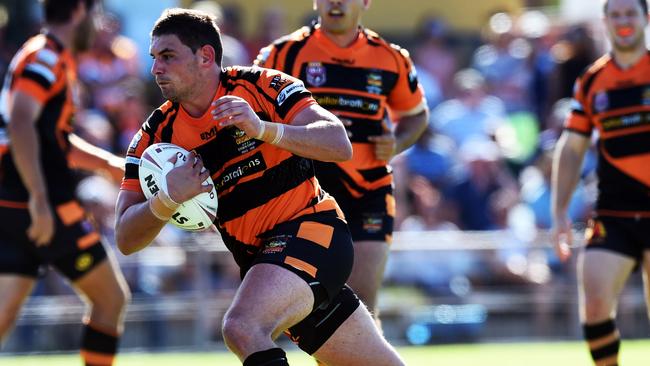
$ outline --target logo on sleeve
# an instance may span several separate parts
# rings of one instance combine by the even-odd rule
[[[306,91],[304,84],[300,81],[295,81],[284,88],[278,95],[276,99],[279,107],[293,94]]]
[[[130,144],[128,148],[127,154],[135,154],[135,152],[143,136],[142,131],[138,131],[134,136],[132,139]]]
[[[270,84],[269,87],[273,89],[277,92],[279,92],[282,87],[289,81],[288,79],[284,78],[283,79],[281,75],[275,75],[272,79]]]

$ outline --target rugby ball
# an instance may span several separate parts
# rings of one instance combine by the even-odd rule
[[[166,182],[162,179],[173,167],[183,164],[189,156],[189,152],[182,147],[169,143],[158,143],[150,146],[143,152],[139,164],[139,183],[147,200],[162,189],[167,190]],[[209,192],[204,192],[181,204],[168,223],[189,231],[201,231],[209,228],[216,217],[218,204],[216,191],[212,180],[209,176],[202,184],[213,184],[213,189]],[[172,164],[169,160],[176,155],[176,163]]]

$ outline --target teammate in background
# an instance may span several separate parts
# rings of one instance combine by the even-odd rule
[[[353,160],[342,162],[316,162],[317,176],[324,190],[335,197],[344,212],[351,231],[355,250],[354,266],[348,283],[377,319],[377,294],[382,282],[385,265],[392,237],[395,208],[392,173],[388,163],[392,157],[411,146],[426,129],[428,121],[428,107],[407,50],[387,42],[374,32],[361,26],[361,14],[370,7],[370,0],[314,0],[314,8],[319,14],[319,21],[311,27],[304,27],[262,49],[255,62],[259,66],[277,69],[299,78],[304,81],[318,103],[339,117],[344,123],[353,146]],[[394,130],[390,120],[396,118]]]
[[[28,40],[13,59],[2,90],[0,125],[0,337],[5,336],[13,325],[21,306],[34,287],[41,265],[50,265],[69,279],[72,284],[89,302],[81,344],[81,353],[86,365],[112,366],[123,325],[123,313],[129,294],[127,286],[117,265],[108,257],[99,235],[92,227],[75,196],[76,182],[70,167],[92,170],[105,170],[117,179],[123,174],[123,159],[91,145],[71,133],[77,95],[76,66],[71,52],[88,46],[92,33],[92,0],[44,0],[45,27],[42,33]]]
[[[400,357],[378,332],[369,313],[345,284],[353,263],[353,249],[349,232],[335,200],[320,189],[311,160],[342,161],[350,158],[352,150],[341,121],[317,104],[299,80],[275,70],[241,67],[221,68],[222,48],[219,30],[213,17],[203,12],[183,9],[167,9],[153,26],[150,52],[153,58],[152,73],[167,102],[153,112],[133,139],[127,155],[126,173],[117,203],[116,235],[118,246],[123,253],[130,254],[147,246],[171,217],[178,204],[212,188],[201,184],[209,174],[215,183],[219,199],[217,225],[224,241],[240,267],[243,280],[223,321],[222,330],[226,345],[247,365],[274,366],[289,365],[284,352],[274,341],[284,331],[305,351],[329,365],[403,365]],[[149,145],[159,142],[171,142],[192,151],[187,162],[171,170],[165,177],[168,188],[146,201],[139,185],[138,163],[142,153]]]
[[[592,64],[576,81],[572,111],[565,123],[565,129],[558,142],[554,158],[552,181],[553,240],[560,260],[569,259],[572,241],[571,222],[567,215],[567,206],[579,178],[581,162],[589,146],[591,133],[595,128],[599,135],[599,193],[594,216],[585,232],[587,245],[578,258],[578,274],[580,289],[580,311],[585,337],[595,364],[599,366],[617,365],[620,342],[620,335],[615,323],[616,309],[619,296],[631,272],[638,266],[643,267],[646,301],[650,305],[650,194],[650,129],[647,122],[650,118],[650,111],[647,106],[650,99],[650,54],[646,48],[644,31],[648,23],[648,8],[646,0],[607,0],[604,6],[604,21],[613,50]]]

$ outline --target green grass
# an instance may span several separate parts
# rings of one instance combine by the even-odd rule
[[[399,347],[399,352],[410,366],[477,366],[567,366],[592,365],[585,346],[582,342],[564,342],[562,343],[515,343],[459,345],[419,347]],[[213,353],[165,353],[153,354],[129,353],[120,355],[115,366],[176,366],[180,365],[203,366],[236,366],[241,365],[233,355],[225,352]],[[77,355],[50,355],[48,356],[0,356],[0,364],[4,366],[25,366],[40,365],[57,366],[82,365]],[[624,341],[621,354],[621,364],[627,366],[650,366],[650,340],[640,340],[638,341]],[[291,366],[315,366],[314,362],[307,356],[299,352],[293,351],[288,354]]]

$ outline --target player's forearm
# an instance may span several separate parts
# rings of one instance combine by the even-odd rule
[[[349,160],[352,156],[352,147],[345,130],[342,124],[329,121],[319,121],[303,126],[283,125],[284,131],[280,140],[275,142],[276,146],[289,151],[297,155],[308,158],[322,161],[337,162]],[[273,140],[277,137],[279,127],[277,123],[264,122],[267,129],[264,135],[264,141],[273,143]]]
[[[561,139],[558,144],[553,161],[552,174],[551,182],[552,186],[551,211],[555,221],[565,215],[573,192],[579,180],[582,162],[584,154],[580,154],[572,149]]]
[[[8,129],[10,135],[12,156],[19,174],[23,183],[31,196],[47,197],[47,190],[40,160],[40,144],[34,124],[19,121],[9,124]]]
[[[74,167],[90,171],[104,170],[110,173],[114,172],[121,177],[123,174],[123,168],[124,162],[123,158],[117,156],[105,150],[91,144],[74,134],[72,134],[68,137],[71,144],[71,149],[69,155],[69,159]]]
[[[115,236],[117,246],[121,253],[128,255],[141,250],[148,246],[155,238],[166,223],[166,222],[159,219],[152,213],[148,201],[144,201],[130,206],[120,214],[119,202],[117,207],[118,213],[115,226]]]
[[[395,154],[398,154],[407,149],[414,144],[426,129],[428,126],[429,113],[427,108],[414,115],[400,118],[395,130],[396,146]]]

